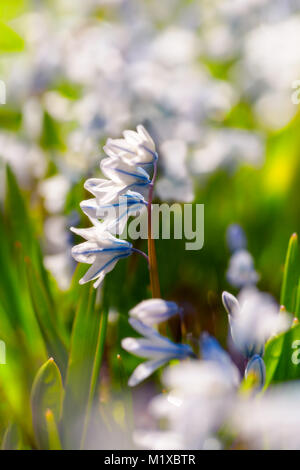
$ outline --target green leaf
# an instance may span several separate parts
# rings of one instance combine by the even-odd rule
[[[86,415],[89,410],[98,377],[101,360],[104,346],[104,339],[106,324],[100,309],[96,304],[96,290],[93,286],[82,286],[81,296],[73,326],[71,344],[66,382],[66,391],[64,401],[63,421],[64,429],[64,447],[74,449],[79,448],[83,433],[84,433]]]
[[[24,445],[23,445],[21,432],[18,426],[14,423],[10,424],[12,425],[9,425],[5,432],[3,439],[1,448],[3,449],[1,450],[20,450],[24,448]]]
[[[296,309],[297,296],[298,284],[300,273],[300,266],[299,249],[298,238],[297,234],[293,234],[290,239],[286,258],[281,294],[281,304],[285,306],[286,310],[291,313],[295,313]]]
[[[31,403],[33,426],[36,440],[39,448],[42,449],[49,449],[49,440],[51,440],[48,435],[49,431],[49,422],[47,424],[46,413],[52,412],[55,422],[58,423],[61,417],[62,410],[63,390],[61,375],[59,370],[53,359],[51,357],[39,370],[35,378],[32,389],[31,398]]]
[[[0,20],[0,52],[2,53],[13,52],[19,52],[23,50],[24,48],[24,40],[12,29]]]
[[[287,332],[283,333],[272,339],[267,343],[265,351],[264,359],[266,366],[266,387],[273,383],[278,383],[298,379],[300,378],[300,364],[298,365],[295,360],[295,356],[297,355],[297,344],[296,342],[300,340],[300,324],[294,326],[289,330]],[[299,363],[300,361],[300,354],[299,356]]]
[[[300,317],[300,279],[299,279],[297,291],[296,304],[295,312],[295,316],[299,321]]]
[[[63,337],[61,335],[62,327],[55,311],[55,307],[48,295],[48,293],[41,279],[28,259],[26,265],[26,269],[29,291],[34,312],[47,348],[49,355],[54,356],[59,365],[60,368],[64,374],[66,368],[67,358],[67,352]]]

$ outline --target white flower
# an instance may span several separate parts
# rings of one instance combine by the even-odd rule
[[[83,201],[79,204],[82,210],[96,226],[98,219],[102,219],[101,227],[105,230],[113,234],[122,234],[129,216],[133,216],[145,210],[147,203],[141,194],[129,191],[125,194],[121,195],[116,202],[108,203],[104,204],[98,203],[96,198]]]
[[[254,262],[253,258],[249,252],[245,250],[238,250],[231,256],[229,266],[226,275],[228,281],[231,285],[235,287],[240,288],[245,286],[254,285],[258,282],[259,276],[254,268]]]
[[[137,356],[151,359],[139,365],[132,374],[128,382],[129,386],[135,386],[148,377],[157,369],[172,359],[183,359],[194,355],[192,350],[189,345],[183,344],[176,344],[161,335],[154,329],[146,325],[137,319],[131,318],[129,321],[130,325],[145,338],[126,338],[122,340],[122,347],[127,351]]]
[[[106,158],[101,163],[101,170],[108,179],[89,178],[85,183],[84,187],[95,196],[98,204],[105,204],[117,202],[120,196],[128,192],[129,190],[135,192],[135,191],[142,192],[147,189],[151,181],[147,172],[145,172],[142,168],[129,165],[121,159],[117,158]]]
[[[177,314],[180,312],[180,308],[178,306],[175,302],[167,301],[160,299],[150,299],[141,302],[129,312],[130,316],[139,320],[145,324],[150,326],[164,321]]]
[[[300,436],[299,432],[300,422],[300,409],[299,405],[300,387],[299,381],[287,384],[274,386],[266,391],[263,395],[238,400],[231,416],[231,423],[237,434],[251,449],[292,450],[300,450]]]
[[[279,313],[279,309],[272,297],[267,294],[261,293],[257,291],[249,291],[241,305],[236,298],[227,292],[223,292],[222,298],[224,306],[227,311],[230,325],[232,338],[237,348],[245,357],[250,358],[256,354],[263,355],[265,343],[270,337],[286,330],[291,326],[291,317],[283,312]]]
[[[132,253],[132,244],[124,240],[119,239],[107,232],[101,231],[99,226],[86,229],[78,229],[71,227],[72,231],[86,239],[87,241],[73,247],[72,250],[72,255],[76,261],[84,263],[93,264],[90,268],[79,282],[81,285],[92,280],[97,280],[94,285],[95,288],[99,286],[107,273],[113,269],[119,259],[127,257]]]
[[[153,449],[166,449],[170,448],[181,449],[200,449],[209,448],[212,442],[216,443],[215,433],[227,418],[231,411],[236,395],[236,382],[231,380],[220,363],[212,360],[193,361],[184,362],[166,369],[162,380],[169,392],[155,397],[150,404],[150,411],[158,420],[167,419],[167,431],[144,431],[140,430],[135,433],[135,443]]]
[[[119,157],[125,162],[131,165],[143,165],[153,163],[157,158],[154,141],[146,130],[141,124],[137,128],[137,132],[129,130],[123,132],[124,139],[108,139],[104,148],[107,155],[112,158]]]

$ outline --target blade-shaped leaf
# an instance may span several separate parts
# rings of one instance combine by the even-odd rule
[[[299,356],[299,366],[296,359],[300,343],[300,324],[296,325],[286,332],[279,335],[268,342],[266,346],[264,358],[266,366],[266,387],[272,383],[276,383],[298,379],[300,378],[300,353]]]
[[[101,352],[99,352],[99,347],[103,352],[104,342],[102,333],[103,331],[102,312],[98,306],[96,308],[96,297],[97,291],[91,286],[83,286],[81,296],[73,326],[71,345],[66,382],[66,391],[64,401],[63,421],[64,429],[64,448],[79,448],[84,430],[85,417],[87,412],[98,376],[101,359]]]
[[[46,418],[46,413],[50,410],[53,414],[55,422],[58,423],[60,419],[62,410],[63,390],[61,375],[59,370],[53,359],[51,357],[39,370],[36,376],[32,387],[31,400],[32,417],[35,436],[39,449],[48,449],[49,447],[48,426]]]
[[[9,425],[4,434],[1,448],[3,449],[1,450],[19,450],[24,449],[24,445],[22,441],[21,431],[20,430],[18,426],[14,423],[10,425]]]
[[[67,354],[66,347],[60,333],[61,329],[59,327],[60,323],[57,319],[54,305],[53,305],[43,284],[37,273],[29,261],[26,262],[27,267],[26,271],[27,275],[28,285],[34,311],[43,337],[49,354],[55,358],[63,372],[65,371],[67,360]]]
[[[281,304],[285,306],[286,310],[291,313],[294,313],[296,309],[297,293],[298,284],[300,273],[300,264],[299,249],[298,238],[297,234],[293,234],[290,239],[286,258],[281,294]]]

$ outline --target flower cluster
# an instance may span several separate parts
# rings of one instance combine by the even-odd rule
[[[100,168],[106,179],[92,178],[87,180],[84,186],[94,197],[81,203],[82,210],[89,218],[93,226],[87,229],[80,229],[70,228],[73,232],[85,238],[86,242],[73,247],[72,254],[76,261],[92,265],[80,282],[85,283],[96,279],[94,286],[98,287],[104,279],[105,274],[112,270],[119,259],[127,257],[136,251],[130,243],[115,236],[121,234],[129,216],[134,215],[144,209],[148,205],[145,196],[152,184],[150,176],[142,166],[156,165],[157,155],[154,142],[144,127],[139,125],[136,132],[127,130],[123,132],[124,139],[108,139],[104,149],[108,157],[101,161]]]

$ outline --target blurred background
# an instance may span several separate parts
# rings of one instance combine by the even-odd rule
[[[287,242],[291,234],[300,231],[299,179],[300,175],[300,120],[296,81],[300,79],[300,0],[43,0],[0,0],[0,78],[6,85],[6,103],[0,106],[0,203],[5,207],[5,168],[8,163],[15,175],[30,213],[37,239],[41,242],[44,265],[51,275],[51,282],[58,298],[69,289],[75,266],[69,251],[75,242],[69,231],[70,226],[87,226],[88,222],[79,209],[79,202],[88,196],[82,187],[86,178],[100,174],[99,161],[105,156],[102,147],[108,137],[119,137],[124,129],[133,129],[141,122],[155,139],[159,154],[159,176],[155,192],[156,202],[205,203],[205,243],[201,251],[185,251],[184,240],[157,240],[157,251],[162,297],[176,301],[185,308],[187,331],[208,330],[226,344],[227,320],[221,304],[221,292],[226,289],[236,293],[237,289],[226,275],[231,254],[226,238],[227,227],[237,223],[243,228],[248,241],[247,248],[253,257],[259,289],[270,292],[278,301]],[[114,369],[121,339],[128,334],[127,314],[130,308],[149,296],[148,274],[143,260],[132,257],[119,264],[109,276],[110,326],[105,367]],[[130,372],[139,361],[126,354],[125,368]],[[144,249],[145,242],[139,241],[136,247]],[[72,323],[72,315],[68,311],[66,321]],[[19,216],[10,212],[11,219]]]

